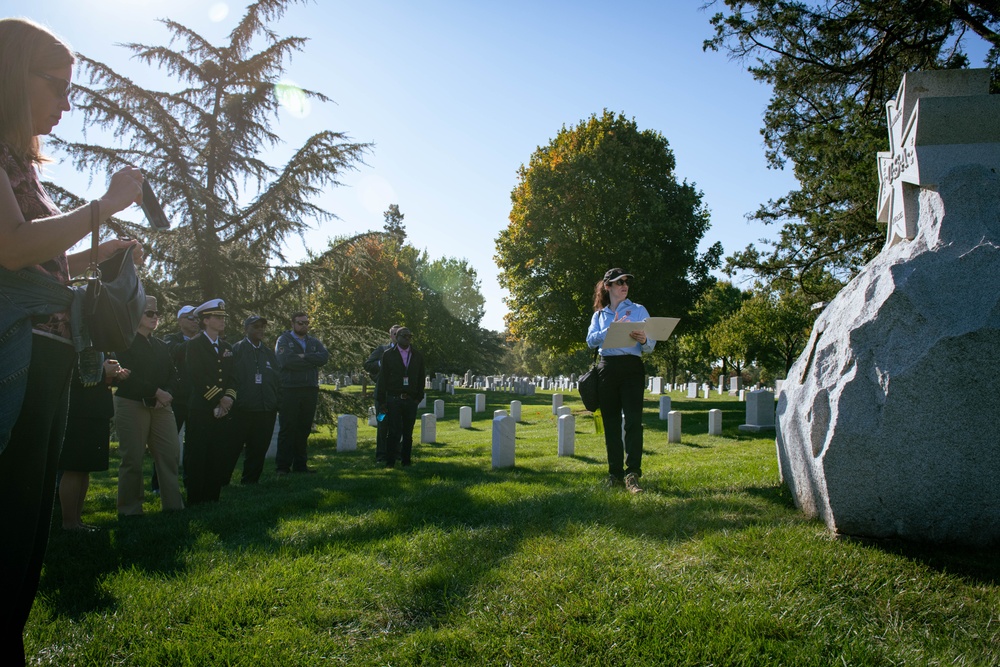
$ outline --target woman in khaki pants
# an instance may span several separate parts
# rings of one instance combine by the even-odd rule
[[[178,472],[180,454],[176,423],[171,407],[172,393],[177,377],[167,344],[151,335],[160,321],[155,297],[147,296],[146,308],[141,319],[135,340],[128,350],[119,354],[120,364],[132,372],[126,381],[121,382],[115,396],[115,411],[121,461],[119,470],[117,507],[119,515],[142,515],[144,495],[143,460],[144,452],[148,448],[153,458],[159,480],[162,506],[164,510],[178,510],[184,507],[179,487]]]

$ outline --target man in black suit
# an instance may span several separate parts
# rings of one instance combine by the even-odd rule
[[[387,406],[386,419],[389,423],[386,444],[386,468],[393,468],[398,457],[404,467],[412,464],[412,434],[418,405],[424,397],[424,382],[425,374],[423,354],[411,346],[411,331],[403,326],[396,332],[396,346],[383,353],[380,373],[376,385],[376,399]]]
[[[263,471],[266,453],[271,441],[274,430],[281,387],[276,357],[272,349],[263,343],[267,320],[259,315],[252,315],[244,321],[245,338],[233,345],[233,356],[239,401],[234,405],[231,432],[233,439],[223,479],[224,486],[229,480],[241,454],[245,450],[241,484],[254,484],[258,482]]]
[[[385,404],[378,401],[378,387],[377,383],[383,354],[396,345],[396,333],[401,327],[395,323],[389,330],[390,342],[376,347],[364,363],[364,368],[375,382],[375,406],[377,418],[377,427],[376,450],[375,456],[376,462],[385,462],[385,446],[388,424],[385,418],[387,410]]]
[[[229,413],[237,397],[232,350],[231,346],[220,338],[226,323],[225,305],[223,299],[213,299],[195,308],[202,331],[185,345],[185,365],[191,385],[186,429],[184,459],[185,481],[189,505],[218,501],[231,438],[229,434]]]

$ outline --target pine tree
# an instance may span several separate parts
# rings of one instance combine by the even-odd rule
[[[81,68],[90,76],[90,85],[78,87],[73,104],[84,114],[86,123],[109,131],[124,147],[110,148],[94,144],[57,142],[79,169],[112,171],[127,163],[139,166],[156,190],[174,226],[172,231],[145,235],[145,229],[123,225],[126,231],[144,239],[149,259],[147,272],[170,302],[196,302],[221,296],[236,313],[275,311],[279,300],[312,281],[316,273],[327,270],[341,245],[297,265],[289,265],[282,250],[285,239],[336,216],[311,202],[325,188],[337,186],[344,171],[355,168],[371,146],[352,142],[344,133],[325,130],[312,135],[283,166],[269,165],[262,156],[282,142],[273,129],[280,107],[280,96],[290,91],[280,80],[287,60],[307,43],[303,37],[280,37],[269,28],[296,0],[259,0],[251,4],[224,44],[218,47],[178,22],[162,20],[172,36],[168,46],[123,45],[138,61],[165,71],[181,85],[173,92],[145,89],[120,73],[113,67],[80,55]],[[305,100],[330,101],[322,92],[295,89]]]

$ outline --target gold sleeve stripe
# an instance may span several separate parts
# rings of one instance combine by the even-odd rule
[[[223,391],[217,386],[214,386],[207,391],[204,395],[206,400],[210,400]]]
[[[237,396],[237,393],[235,389],[228,389],[225,393],[225,395],[230,397],[235,400]]]

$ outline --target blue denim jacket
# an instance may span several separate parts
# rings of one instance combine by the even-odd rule
[[[31,356],[32,334],[31,317],[37,315],[49,315],[69,309],[74,349],[79,352],[90,347],[89,335],[82,322],[84,287],[67,287],[50,276],[28,269],[12,271],[0,267],[0,453],[5,449],[21,409],[27,384],[28,370]],[[86,381],[95,369],[100,373],[102,360],[91,358],[96,352],[89,348]]]

